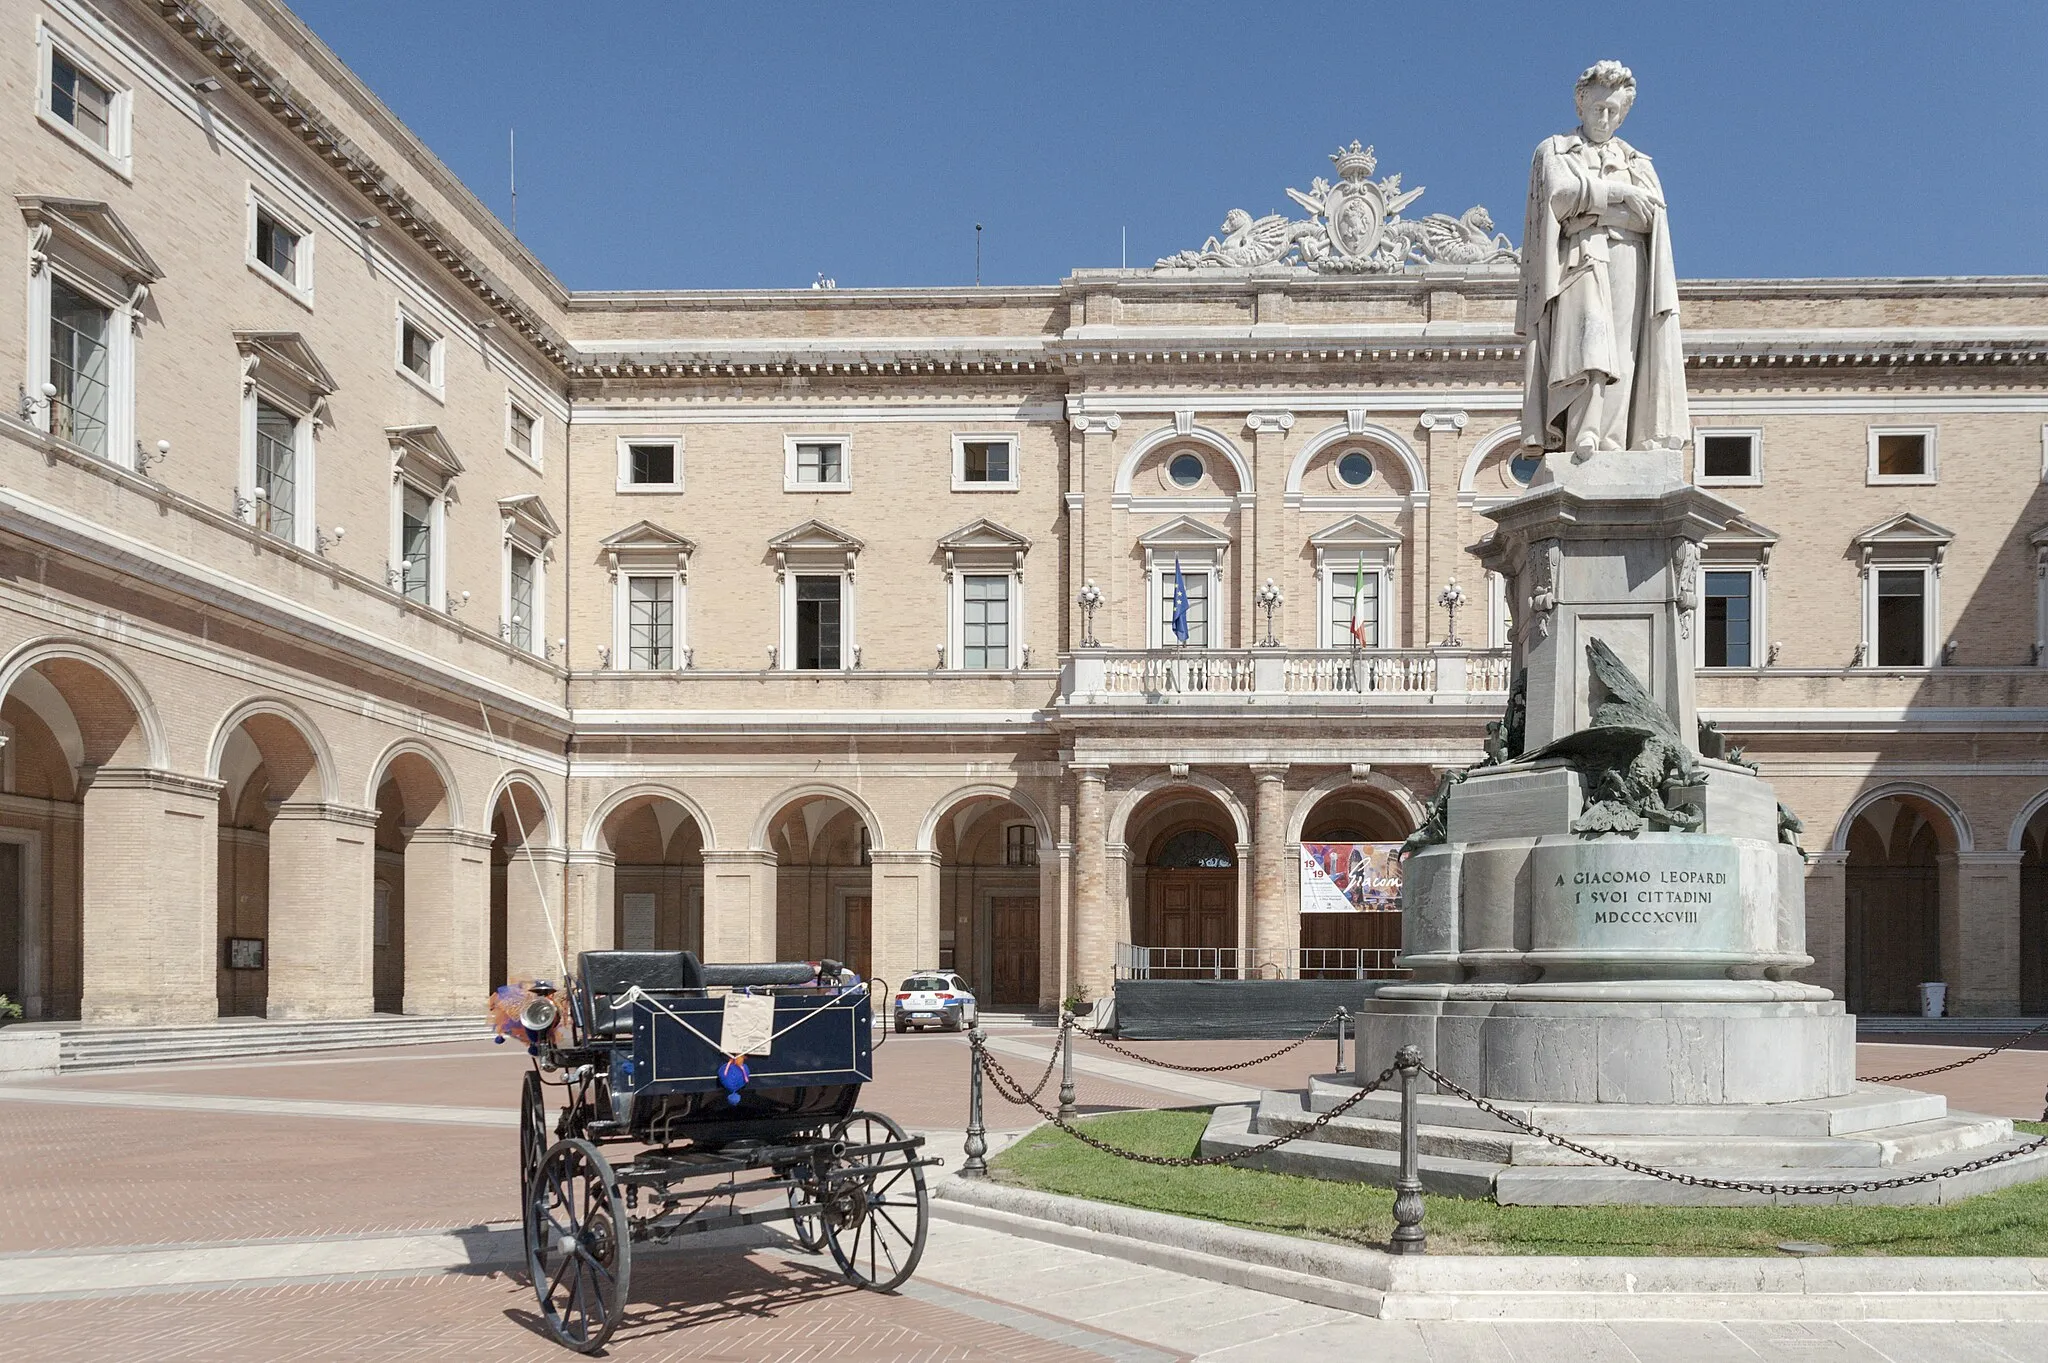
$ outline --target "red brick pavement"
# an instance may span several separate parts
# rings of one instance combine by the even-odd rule
[[[517,1136],[515,1130],[0,1102],[0,1144],[5,1172],[0,1178],[0,1251],[146,1245],[458,1227],[517,1216]]]
[[[2044,1090],[2048,1090],[2048,1049],[2015,1049],[1939,1075],[1901,1081],[1899,1086],[1943,1094],[1957,1110],[2036,1121],[2043,1119]],[[1859,1076],[1876,1076],[1916,1071],[1948,1063],[1972,1054],[1972,1042],[1958,1043],[1946,1037],[1941,1045],[1860,1043],[1857,1047]],[[1995,1038],[1973,1048],[1983,1050],[2005,1038]]]
[[[121,1358],[196,1359],[212,1363],[280,1363],[284,1360],[449,1360],[488,1363],[574,1358],[545,1334],[524,1275],[484,1274],[145,1295],[0,1307],[0,1331],[9,1357],[53,1363]],[[952,1309],[963,1295],[940,1289],[937,1301],[853,1290],[829,1268],[781,1262],[773,1255],[715,1251],[636,1259],[631,1305],[605,1356],[632,1362],[691,1359],[924,1363],[1101,1363],[1103,1353],[1088,1352]]]

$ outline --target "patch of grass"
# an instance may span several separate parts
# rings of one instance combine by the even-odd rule
[[[1525,1207],[1434,1195],[1426,1199],[1425,1225],[1433,1252],[1493,1254],[1739,1256],[1775,1254],[1780,1241],[1818,1241],[1845,1255],[2037,1256],[2048,1241],[2048,1181],[2012,1187],[1944,1207]],[[996,1180],[1015,1186],[1341,1243],[1384,1246],[1393,1228],[1391,1189],[1229,1167],[1172,1168],[1132,1163],[1094,1150],[1054,1128],[1042,1127],[991,1161]],[[1145,1154],[1193,1156],[1208,1119],[1207,1111],[1174,1110],[1109,1114],[1079,1124],[1098,1138]],[[2048,1135],[2048,1125],[2021,1122],[2019,1130]]]

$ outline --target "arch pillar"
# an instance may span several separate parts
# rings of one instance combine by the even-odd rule
[[[1250,766],[1256,782],[1253,825],[1250,945],[1253,972],[1262,978],[1271,971],[1282,978],[1294,977],[1300,933],[1298,916],[1289,914],[1286,890],[1287,848],[1286,763],[1261,763]]]
[[[372,916],[377,811],[315,802],[287,802],[279,806],[270,830],[269,943],[266,952],[269,974],[268,1017],[289,1019],[362,1017],[373,1008]]]
[[[1072,769],[1077,778],[1074,847],[1075,919],[1073,976],[1076,990],[1090,1001],[1109,995],[1113,984],[1114,928],[1107,885],[1106,802],[1107,765],[1074,765]]]
[[[1808,852],[1805,885],[1806,949],[1814,963],[1801,972],[1807,981],[1830,990],[1837,998],[1846,998],[1846,878],[1847,850],[1827,850]]]
[[[555,934],[563,930],[562,895],[568,856],[560,847],[520,847],[512,849],[505,873],[506,910],[505,933],[507,981],[488,981],[492,986],[518,979],[556,979],[562,974],[565,946]]]
[[[208,1021],[217,1013],[216,969],[218,802],[223,782],[148,768],[105,768],[94,774],[83,798],[82,946],[84,951],[81,1014],[86,1022],[104,1024]]]
[[[765,849],[704,849],[703,951],[706,962],[764,962],[776,958],[776,856]]]
[[[1951,1015],[2013,1017],[2021,1013],[2020,962],[2020,888],[2022,853],[2010,851],[1972,851],[1937,858],[1942,875],[1941,931],[1943,975],[1951,983],[1947,1010]]]
[[[435,1016],[471,1012],[481,1007],[487,998],[491,835],[451,826],[417,828],[412,834],[405,851],[404,883],[406,967],[403,1009],[406,1014]]]
[[[872,974],[893,984],[920,970],[938,968],[940,937],[940,858],[937,851],[885,849],[871,849],[872,939]]]
[[[600,849],[574,849],[565,854],[566,901],[563,924],[567,954],[573,968],[577,955],[586,950],[602,950],[614,948],[615,856],[610,850]],[[508,933],[510,907],[508,901]]]

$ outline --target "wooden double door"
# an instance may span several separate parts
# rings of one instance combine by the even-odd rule
[[[1039,1001],[1040,907],[1038,896],[997,896],[990,899],[991,990],[988,1004],[998,1007],[1035,1007]]]
[[[1237,946],[1237,873],[1235,869],[1198,869],[1152,870],[1147,877],[1151,934],[1143,945],[1173,949],[1153,972],[1156,977],[1199,977],[1226,966],[1219,951]]]
[[[1876,1015],[1916,1015],[1920,1012],[1919,983],[1941,979],[1938,876],[1935,866],[1850,866],[1846,870],[1846,1001],[1851,1012]]]

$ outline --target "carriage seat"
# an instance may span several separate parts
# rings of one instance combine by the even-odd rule
[[[592,1009],[591,1032],[595,1038],[618,1038],[632,1035],[632,1007],[619,1001],[634,985],[649,992],[700,990],[706,985],[705,971],[693,953],[685,951],[630,950],[583,951],[579,958],[580,978]]]
[[[816,976],[817,968],[806,962],[785,963],[768,962],[762,963],[709,964],[701,967],[704,983],[708,986],[739,988],[759,986],[799,986],[809,984]]]

